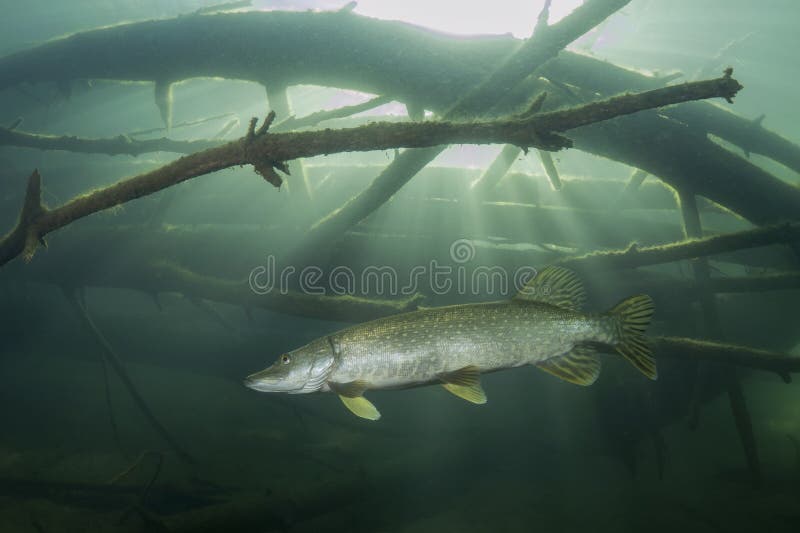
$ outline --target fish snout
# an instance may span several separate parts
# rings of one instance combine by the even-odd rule
[[[286,376],[278,375],[273,371],[273,367],[271,367],[247,376],[242,383],[247,387],[254,390],[262,392],[290,392],[297,388]]]
[[[243,381],[244,386],[251,389],[264,392],[275,390],[273,387],[277,384],[275,380],[270,378],[267,369],[248,375]]]

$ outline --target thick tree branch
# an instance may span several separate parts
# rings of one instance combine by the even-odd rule
[[[534,35],[506,58],[499,68],[493,69],[491,75],[475,86],[444,113],[444,118],[465,117],[487,117],[496,106],[499,94],[506,97],[511,90],[553,58],[570,43],[622,8],[630,0],[589,0],[553,26],[545,25],[550,8],[548,3],[540,15]],[[365,190],[352,198],[345,204],[311,225],[304,240],[293,253],[300,254],[313,250],[327,249],[331,242],[338,240],[345,232],[386,202],[424,167],[444,150],[445,146],[433,146],[424,150],[412,150],[399,155]],[[529,109],[542,102],[537,98]]]
[[[0,127],[0,146],[11,146],[47,150],[59,150],[80,153],[90,153],[112,155],[128,155],[137,156],[145,153],[166,152],[190,154],[221,145],[224,141],[212,139],[201,139],[189,141],[181,141],[163,137],[156,139],[135,139],[130,136],[135,134],[120,135],[114,138],[91,139],[72,136],[58,136],[17,131],[15,124],[10,127]],[[364,103],[318,112],[300,118],[290,117],[272,127],[273,132],[282,132],[314,126],[324,121],[347,117],[379,106],[392,101],[386,97],[376,97]],[[150,129],[134,134],[150,133]],[[186,124],[195,124],[203,121],[194,121]]]
[[[221,141],[209,140],[181,141],[166,138],[150,139],[133,139],[125,135],[109,139],[95,139],[81,138],[74,136],[59,136],[22,132],[0,127],[0,146],[12,146],[45,150],[59,150],[82,153],[90,153],[112,155],[128,155],[137,156],[142,154],[161,151],[186,154],[201,151],[221,144]]]
[[[680,359],[728,364],[775,372],[786,382],[790,382],[792,373],[800,372],[800,357],[742,346],[705,341],[695,339],[668,337],[650,337],[648,342],[657,358]]]
[[[449,38],[422,28],[358,16],[352,13],[249,12],[219,15],[195,16],[127,24],[77,33],[0,59],[0,88],[27,83],[54,82],[66,87],[72,80],[101,79],[133,81],[183,80],[207,76],[286,84],[305,83],[356,90],[383,95],[441,113],[523,44],[510,37],[471,40]],[[591,126],[574,132],[576,147],[641,168],[679,188],[688,183],[694,184],[698,193],[758,224],[768,224],[794,217],[800,205],[800,191],[701,137],[708,131],[755,151],[760,142],[763,153],[796,168],[800,147],[780,139],[744,118],[728,116],[759,141],[744,143],[729,129],[724,111],[707,103],[664,110],[667,117],[675,110],[688,113],[679,122],[650,113],[606,127]],[[609,95],[628,90],[644,90],[662,86],[666,79],[651,77],[587,56],[562,51],[539,71],[550,80],[572,84],[594,94]],[[487,99],[502,115],[545,87],[533,76],[511,91],[505,86]],[[169,51],[153,61],[152,48]]]
[[[740,147],[748,156],[750,152],[760,154],[779,162],[800,173],[800,146],[794,143],[777,133],[763,127],[763,115],[751,120],[736,114],[725,108],[707,103],[697,103],[665,110],[665,115],[691,126],[694,132],[701,131],[715,135]],[[556,61],[551,61],[545,68],[544,75],[607,95],[614,94],[624,90],[645,90],[662,86],[667,82],[663,79],[646,76],[636,71],[617,66],[590,56],[565,51]]]
[[[574,108],[545,113],[522,119],[514,117],[494,121],[410,123],[375,123],[348,129],[271,134],[263,127],[256,132],[254,123],[244,138],[179,159],[162,167],[78,197],[53,210],[34,207],[41,204],[38,193],[39,178],[38,171],[30,178],[28,198],[17,226],[0,241],[0,266],[24,252],[29,259],[35,250],[35,243],[49,233],[86,216],[147,195],[196,177],[239,165],[253,165],[260,174],[277,186],[281,182],[274,169],[285,169],[285,161],[303,157],[342,152],[381,150],[395,148],[427,147],[445,144],[509,144],[553,150],[568,147],[571,142],[557,133],[584,125],[643,110],[692,100],[719,97],[731,99],[742,87],[728,72],[721,78],[616,97]]]

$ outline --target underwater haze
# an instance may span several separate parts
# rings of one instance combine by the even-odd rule
[[[117,532],[368,532],[381,533],[571,531],[795,532],[800,519],[800,337],[800,110],[796,98],[799,5],[794,0],[536,0],[458,1],[206,0],[0,0],[0,533]]]

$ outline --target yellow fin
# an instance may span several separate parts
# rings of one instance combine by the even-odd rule
[[[552,358],[536,363],[537,367],[559,378],[572,383],[584,386],[592,385],[599,376],[601,365],[599,360],[595,354],[593,349],[587,346],[577,345],[566,355]]]
[[[350,397],[357,397],[362,395],[369,387],[369,383],[362,380],[351,381],[353,382],[339,383],[328,382],[329,388],[341,396]]]
[[[549,266],[539,271],[536,275],[513,299],[520,301],[537,301],[576,311],[580,310],[586,298],[585,290],[582,283],[576,274],[570,270],[559,266]]]
[[[468,366],[458,370],[444,374],[439,375],[439,379],[443,381],[443,386],[446,390],[459,397],[475,404],[485,404],[487,400],[485,393],[482,388],[480,382],[480,373],[478,367],[474,366]]]
[[[344,405],[355,415],[362,418],[374,421],[380,419],[381,415],[375,406],[368,400],[362,396],[350,397],[342,395],[338,395]]]
[[[619,339],[615,346],[616,350],[636,368],[646,376],[653,380],[657,379],[657,373],[656,362],[646,341],[644,333],[650,322],[654,313],[654,304],[652,299],[647,295],[642,294],[633,296],[619,303],[609,312],[616,319],[619,335]]]
[[[377,420],[381,417],[380,413],[377,409],[370,401],[363,397],[363,392],[369,388],[369,383],[362,380],[345,383],[328,383],[331,390],[337,393],[343,404],[353,413],[357,416],[370,420]]]

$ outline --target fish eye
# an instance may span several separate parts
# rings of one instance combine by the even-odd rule
[[[291,361],[291,357],[286,354],[285,354],[281,356],[280,360],[282,364],[289,364]]]

